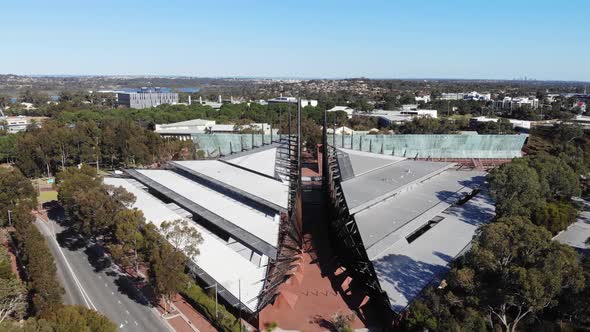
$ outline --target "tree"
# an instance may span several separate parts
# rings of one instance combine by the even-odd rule
[[[150,282],[154,287],[157,296],[163,297],[165,302],[165,310],[168,310],[168,306],[171,301],[173,296],[183,289],[189,277],[184,272],[187,259],[183,253],[174,249],[170,244],[164,242],[160,244],[159,248],[154,252],[150,262],[149,276]]]
[[[543,226],[553,234],[556,234],[565,229],[577,219],[578,212],[572,205],[564,202],[550,202],[541,204],[533,210],[531,221],[538,226]]]
[[[519,159],[495,169],[489,175],[490,187],[492,195],[496,201],[496,214],[499,216],[525,216],[530,217],[532,209],[542,200],[541,195],[541,187],[538,176],[535,170],[529,166],[525,160]]]
[[[178,219],[170,222],[166,221],[161,224],[161,232],[166,240],[173,246],[173,250],[183,252],[188,258],[194,258],[199,255],[199,251],[198,246],[203,242],[203,238],[196,228],[189,226],[188,221],[183,219]]]
[[[17,204],[14,214],[14,222],[15,232],[14,237],[17,243],[21,260],[26,268],[26,278],[28,282],[29,297],[32,301],[32,311],[37,314],[41,314],[53,310],[61,303],[63,292],[64,292],[57,279],[54,259],[43,236],[36,227],[33,222],[34,219],[28,207],[24,205]]]
[[[36,208],[37,202],[37,193],[29,180],[16,168],[8,169],[0,168],[0,225],[6,225],[8,222],[8,210],[14,211],[17,203],[25,205],[30,209]]]
[[[540,181],[542,194],[549,199],[564,200],[568,200],[573,196],[580,196],[580,188],[579,177],[569,165],[564,160],[544,153],[542,153],[528,159],[530,166],[537,171]]]
[[[472,250],[466,255],[462,265],[452,271],[449,281],[450,287],[470,304],[487,313],[492,324],[500,324],[505,331],[515,331],[520,321],[525,317],[555,305],[558,297],[565,290],[580,290],[584,282],[584,278],[577,254],[573,249],[567,246],[551,241],[551,234],[543,228],[535,226],[527,219],[520,217],[500,218],[497,222],[484,226],[481,233],[476,237]]]
[[[12,317],[18,320],[23,316],[26,306],[26,292],[25,288],[21,282],[13,276],[9,278],[0,278],[0,323],[10,317]]]
[[[142,212],[136,209],[125,209],[118,212],[115,216],[115,225],[114,238],[121,251],[121,255],[115,258],[124,263],[128,262],[132,263],[124,265],[132,265],[137,272],[139,269],[139,260],[138,251],[142,248],[144,239],[143,238],[141,230],[141,226],[145,224],[145,220]]]
[[[101,314],[93,310],[80,306],[67,305],[62,307],[43,316],[45,319],[50,322],[53,327],[54,331],[65,332],[113,332],[117,330],[117,326]]]

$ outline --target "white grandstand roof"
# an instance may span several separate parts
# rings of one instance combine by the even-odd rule
[[[229,247],[226,243],[192,220],[189,220],[189,225],[199,231],[203,238],[203,242],[199,247],[200,255],[191,258],[194,262],[236,298],[241,297],[244,305],[254,312],[257,308],[258,296],[263,286],[261,280],[265,278],[266,270],[265,264],[256,265]],[[119,178],[108,178],[104,179],[105,184],[120,186],[136,196],[136,201],[133,206],[143,212],[146,220],[159,227],[163,221],[170,221],[178,219],[186,219],[173,211],[164,203],[144,190],[133,184],[134,180]],[[241,294],[237,283],[241,284]]]
[[[136,172],[180,195],[190,201],[218,216],[276,248],[278,239],[278,229],[279,223],[276,215],[267,215],[249,206],[220,193],[196,182],[190,180],[172,171],[166,170],[136,170]]]
[[[415,297],[419,295],[422,289],[448,271],[448,266],[462,251],[468,247],[477,229],[482,225],[490,221],[494,216],[494,205],[489,196],[483,192],[461,206],[455,206],[437,215],[445,218],[410,244],[405,239],[372,261],[382,289],[386,292],[393,310],[400,311],[407,307]]]
[[[171,163],[174,165],[179,165],[219,181],[227,185],[252,194],[262,199],[277,205],[287,210],[288,202],[288,185],[280,181],[259,175],[244,169],[230,165],[221,161],[215,160],[194,160],[192,161],[179,161]]]
[[[452,163],[418,161],[378,154],[340,149],[338,153],[338,161],[343,180],[342,187],[349,211],[353,215],[368,257],[372,263],[381,287],[386,292],[393,310],[398,311],[406,307],[434,278],[447,270],[447,266],[470,242],[477,228],[493,218],[494,208],[487,194],[481,192],[462,206],[452,206],[476,189],[485,188],[485,173],[477,170],[457,170]]]
[[[231,156],[225,159],[225,161],[231,164],[239,166],[265,175],[276,178],[275,165],[277,160],[276,156],[277,152],[277,148],[275,147],[265,149],[261,149],[255,152],[251,152],[233,157]]]

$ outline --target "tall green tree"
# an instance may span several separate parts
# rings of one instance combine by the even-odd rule
[[[17,169],[15,168],[10,169],[0,168],[0,225],[6,225],[8,222],[8,211],[14,212],[17,204],[26,205],[30,209],[36,208],[37,204],[37,193],[30,181]]]
[[[533,168],[529,167],[525,160],[514,160],[514,161],[493,170],[489,175],[491,193],[496,201],[496,214],[499,216],[525,216],[530,217],[532,209],[539,204],[542,200],[541,192],[542,190],[538,174]]]
[[[142,227],[145,223],[145,219],[142,212],[136,209],[125,209],[118,212],[115,216],[114,237],[115,243],[112,247],[116,250],[110,250],[118,254],[116,258],[125,265],[129,266],[133,266],[137,272],[139,269],[140,258],[138,253],[144,245],[144,239],[141,230]]]
[[[154,253],[150,260],[149,277],[151,285],[153,286],[157,296],[163,298],[165,303],[165,310],[168,310],[168,306],[172,300],[174,295],[181,291],[185,287],[189,277],[184,273],[187,257],[181,252],[176,250],[169,244],[164,242],[160,244],[159,248]]]
[[[462,266],[453,270],[449,279],[450,287],[471,305],[486,313],[493,324],[498,324],[504,331],[516,331],[519,324],[526,316],[534,314],[555,305],[558,298],[565,290],[580,290],[585,282],[577,253],[570,247],[552,241],[550,233],[543,228],[535,226],[527,219],[520,217],[500,218],[497,222],[484,226],[481,232],[476,238],[472,250],[466,255]]]

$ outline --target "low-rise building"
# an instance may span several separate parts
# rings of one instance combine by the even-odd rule
[[[243,125],[229,124],[217,124],[215,120],[192,119],[194,120],[191,120],[168,124],[156,124],[155,130],[160,136],[170,138],[176,138],[180,140],[191,140],[194,135],[205,133],[235,133],[249,131],[266,135],[276,134],[278,129],[273,129],[271,125],[267,123],[252,123]]]
[[[414,118],[420,117],[424,117],[437,118],[437,110],[418,109],[408,106],[415,106],[413,105],[403,105],[409,107],[402,107],[402,109],[393,111],[389,110],[375,110],[369,113],[360,113],[357,115],[362,116],[377,117],[381,126],[388,126],[394,123],[401,123],[410,121]]]
[[[449,93],[442,93],[440,99],[443,100],[471,100],[490,101],[491,99],[491,93],[480,93],[476,91],[472,91],[472,92],[465,93],[467,92]]]
[[[353,108],[347,106],[334,106],[334,107],[326,111],[329,112],[345,112],[347,115],[350,119],[355,111]]]
[[[533,121],[514,119],[503,118],[509,121],[512,125],[513,128],[519,128],[523,129],[528,130],[531,128]],[[473,117],[470,119],[470,123],[474,124],[480,122],[497,122],[502,118],[492,118],[484,116],[479,116],[481,117]]]
[[[493,108],[501,110],[509,110],[519,108],[523,106],[529,107],[533,109],[537,109],[539,105],[539,99],[535,97],[510,97],[506,96],[501,100],[495,100],[493,103]]]
[[[193,134],[202,133],[206,132],[210,128],[216,124],[216,121],[212,120],[195,119],[191,120],[168,124],[155,124],[155,132],[159,134],[163,137],[176,138],[182,140],[190,140]]]
[[[133,108],[140,109],[154,107],[165,104],[177,104],[179,100],[178,94],[159,88],[142,88],[135,91],[117,92],[117,101],[118,105]]]
[[[285,97],[282,96],[266,100],[268,104],[293,104],[297,105],[298,101],[298,98],[294,97]],[[315,107],[319,104],[317,100],[309,99],[301,99],[301,106],[302,108],[308,106]]]
[[[24,131],[31,126],[35,125],[36,126],[40,126],[42,122],[48,118],[44,117],[40,117],[18,116],[9,116],[4,118],[0,118],[0,128],[4,129],[7,133],[12,134]]]
[[[431,100],[431,96],[429,95],[425,95],[423,96],[416,96],[415,98],[415,102],[420,102],[429,103]]]

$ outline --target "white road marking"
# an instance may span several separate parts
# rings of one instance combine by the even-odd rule
[[[64,253],[56,239],[55,234],[51,232],[51,237],[55,243],[58,250],[62,256],[66,265],[72,276],[76,284],[82,295],[84,301],[89,309],[93,308],[97,311],[96,307],[95,306],[83,287],[78,279]],[[42,227],[48,227],[42,222],[38,223],[44,226]]]

